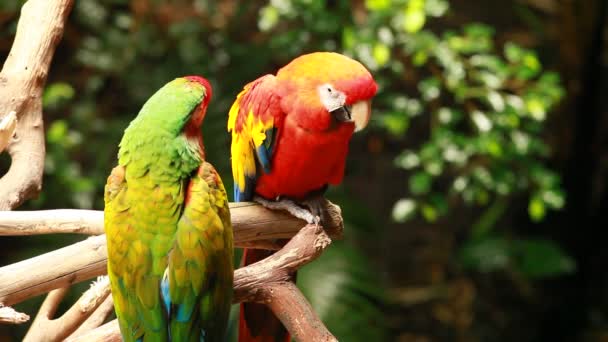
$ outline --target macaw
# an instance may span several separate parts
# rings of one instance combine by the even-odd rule
[[[232,136],[231,151],[235,202],[254,200],[271,209],[283,209],[310,223],[319,223],[323,218],[321,196],[329,184],[340,184],[343,178],[349,142],[353,132],[364,128],[368,123],[371,112],[371,98],[376,94],[377,85],[369,71],[360,63],[341,54],[326,52],[317,52],[298,57],[279,70],[276,75],[267,74],[246,85],[236,99],[229,112],[228,129]],[[269,309],[260,304],[247,303],[241,306],[239,329],[239,341],[289,341],[289,335]],[[271,255],[268,251],[245,249],[242,264],[247,265]],[[304,204],[309,210],[297,204]]]
[[[123,340],[127,342],[176,341],[223,341],[231,303],[233,276],[233,239],[227,195],[220,177],[212,165],[206,161],[200,127],[212,94],[212,88],[207,80],[198,76],[189,76],[172,80],[155,93],[143,106],[137,116],[126,129],[119,148],[118,163],[109,176],[105,188],[105,211],[104,224],[107,237],[108,271],[115,308]]]

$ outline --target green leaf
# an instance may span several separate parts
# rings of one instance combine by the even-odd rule
[[[533,196],[530,200],[528,206],[528,212],[530,217],[533,221],[538,222],[542,220],[545,216],[546,212],[545,205],[541,197],[539,196]]]
[[[355,32],[353,28],[349,26],[348,26],[343,29],[342,36],[342,43],[344,47],[346,50],[350,50],[354,48],[356,43],[357,39]]]
[[[546,117],[546,108],[544,104],[540,98],[536,97],[529,97],[525,102],[526,108],[532,118],[538,121],[543,121]]]
[[[372,54],[374,59],[379,67],[381,67],[387,64],[390,59],[390,50],[388,46],[384,44],[380,43],[376,43],[374,46]]]
[[[523,49],[516,44],[511,42],[507,42],[504,46],[504,53],[508,61],[512,63],[519,63],[523,57],[524,53]]]
[[[277,8],[271,5],[267,5],[260,10],[260,14],[258,24],[259,29],[262,31],[269,31],[277,25],[280,16]]]
[[[428,193],[431,187],[432,183],[432,177],[428,173],[420,171],[416,173],[409,178],[409,189],[412,194],[419,195]]]
[[[459,253],[459,259],[465,268],[483,272],[490,272],[504,269],[511,263],[511,250],[509,241],[502,237],[490,236],[477,239],[473,239],[466,242],[461,249]]]
[[[63,82],[58,82],[50,84],[44,91],[42,102],[44,107],[52,107],[56,106],[62,102],[69,100],[73,98],[75,94],[75,90],[70,84]]]
[[[418,86],[423,98],[427,101],[432,101],[440,96],[440,82],[437,78],[433,77],[429,77],[421,81]]]
[[[423,204],[421,210],[422,216],[429,222],[435,222],[437,219],[439,215],[438,211],[436,208],[429,204]]]
[[[420,164],[420,160],[419,156],[411,151],[403,151],[400,155],[395,158],[395,165],[404,169],[411,169],[416,167]]]
[[[365,0],[365,5],[368,10],[375,11],[380,11],[388,9],[391,7],[391,0]]]
[[[65,140],[68,132],[68,126],[66,120],[55,120],[50,126],[47,132],[47,138],[50,143],[54,143],[59,144]]]
[[[519,271],[532,278],[545,278],[573,272],[577,268],[574,260],[563,251],[560,246],[550,240],[540,239],[532,239],[528,240],[514,241],[514,247],[516,258],[516,265]]]
[[[404,30],[409,33],[415,33],[422,29],[426,21],[426,15],[424,10],[425,0],[409,0],[404,10],[403,27]]]
[[[409,126],[409,118],[402,112],[390,112],[380,117],[380,124],[388,130],[392,135],[396,136],[400,136],[404,134],[407,130]]]
[[[547,206],[554,210],[558,210],[563,208],[565,204],[565,193],[561,190],[556,190],[553,189],[542,192],[542,199]]]
[[[425,3],[425,10],[426,12],[429,16],[438,17],[445,15],[449,8],[449,2],[445,0],[426,0]]]

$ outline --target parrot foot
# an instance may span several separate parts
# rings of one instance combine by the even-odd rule
[[[320,224],[327,223],[327,219],[325,211],[326,206],[326,202],[325,198],[321,195],[315,196],[300,202],[311,210],[309,211],[319,220],[314,224]]]
[[[284,210],[288,212],[292,215],[305,221],[310,224],[320,225],[321,219],[319,215],[314,215],[312,211],[307,210],[303,208],[293,201],[287,199],[283,199],[275,201],[265,199],[259,196],[255,196],[254,201],[260,204],[266,208],[273,210]]]

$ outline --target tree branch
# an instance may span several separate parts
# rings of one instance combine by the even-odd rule
[[[12,305],[34,296],[42,294],[61,287],[67,287],[72,284],[86,280],[105,273],[107,255],[105,235],[88,238],[81,242],[23,261],[0,268],[0,303],[7,305]]]
[[[10,307],[6,307],[0,304],[0,323],[17,324],[21,324],[29,321],[30,317],[26,314],[18,312]]]
[[[301,341],[337,341],[333,335],[328,331],[294,283],[288,281],[289,275],[302,266],[316,259],[332,241],[321,226],[307,225],[297,234],[280,250],[266,259],[235,271],[234,280],[234,291],[233,302],[254,302],[267,304],[282,322],[296,340]],[[120,341],[120,335],[118,324],[114,321],[76,338],[70,342],[83,341]]]
[[[328,330],[316,314],[304,296],[293,282],[283,282],[285,283],[273,284],[262,287],[260,294],[264,301],[273,312],[281,321],[285,327],[296,341],[338,341]]]
[[[87,320],[86,319],[83,323],[69,338],[65,340],[66,342],[70,341],[74,341],[75,339],[79,338],[102,325],[109,315],[113,312],[114,308],[113,299],[111,293]]]
[[[66,342],[122,342],[122,338],[120,334],[119,329],[118,321],[115,319],[110,322],[103,325],[85,334],[79,336],[75,338],[69,338]]]
[[[0,74],[0,113],[10,113],[14,111],[17,115],[16,136],[10,141],[7,149],[12,159],[10,169],[0,180],[0,210],[9,210],[18,206],[27,199],[36,196],[41,189],[45,153],[44,132],[42,110],[42,95],[50,64],[56,47],[62,36],[65,22],[72,6],[72,0],[30,0],[23,5],[14,42]]]
[[[77,243],[33,258],[0,268],[0,303],[11,305],[32,297],[106,273],[106,265],[107,255],[105,235],[99,235]],[[232,203],[231,209],[235,246],[245,245],[249,248],[256,247],[274,247],[268,240],[280,238],[292,238],[304,224],[302,220],[297,219],[286,213],[269,210],[252,203]],[[63,210],[69,223],[63,226],[55,211],[25,212],[21,211],[11,212],[0,212],[0,232],[4,229],[21,232],[35,230],[47,232],[51,231],[66,231],[60,227],[79,227],[78,231],[91,231],[95,225],[101,225],[102,212],[71,210]],[[341,238],[343,226],[339,207],[327,201],[327,214],[330,237]],[[88,221],[85,225],[83,217],[94,217],[95,221]],[[30,224],[34,227],[38,225],[43,228],[27,228]],[[19,229],[15,228],[15,222],[19,222]],[[256,246],[256,242],[260,242],[260,246]]]
[[[97,308],[110,294],[109,281],[107,277],[100,277],[80,298],[72,307],[59,318],[52,319],[61,301],[69,289],[67,287],[54,290],[50,292],[40,308],[38,314],[24,339],[24,342],[48,341],[61,341],[75,331]]]
[[[55,233],[74,233],[94,235],[100,235],[104,233],[103,226],[103,212],[91,210],[62,209],[58,210],[26,211],[0,211],[0,236],[12,236],[33,235]],[[298,232],[305,222],[294,217],[285,212],[269,210],[257,204],[249,202],[229,203],[232,223],[235,233],[235,244],[245,247],[247,242],[265,240],[289,238]],[[340,208],[327,200],[325,217],[327,217],[326,229],[332,238],[341,237],[343,228]],[[273,245],[270,241],[268,249],[280,249]]]
[[[0,120],[0,153],[2,153],[9,143],[14,135],[17,123],[17,119],[16,114],[13,110]]]

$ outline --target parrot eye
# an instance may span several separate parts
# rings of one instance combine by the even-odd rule
[[[318,87],[318,93],[321,101],[323,105],[328,112],[331,112],[343,106],[346,99],[346,95],[340,91],[336,89],[330,84],[326,83]]]

